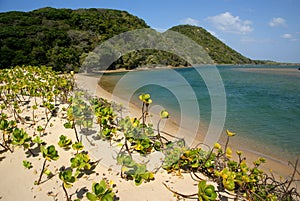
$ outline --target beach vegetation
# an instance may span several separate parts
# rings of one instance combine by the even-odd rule
[[[32,141],[32,142],[37,144],[40,149],[41,144],[42,145],[46,145],[46,142],[43,140],[42,139],[40,136],[36,136]]]
[[[45,171],[46,163],[48,161],[54,160],[55,161],[59,159],[59,156],[57,150],[56,150],[54,145],[51,145],[47,147],[41,146],[42,157],[43,155],[44,160],[41,172],[39,177],[36,183],[38,186],[40,183],[42,178],[42,174],[43,175]]]
[[[106,140],[111,140],[114,136],[116,133],[116,125],[115,121],[116,115],[114,112],[112,107],[106,102],[101,99],[97,98],[93,98],[90,102],[93,108],[94,115],[96,116],[96,121],[98,125],[99,123],[99,132],[98,134],[101,139]]]
[[[113,201],[115,197],[115,195],[111,187],[107,184],[105,180],[102,180],[98,183],[93,183],[92,186],[92,194],[91,192],[87,192],[86,196],[88,200],[93,201],[98,201],[96,200],[103,201]]]
[[[162,110],[159,114],[159,120],[155,128],[149,121],[149,112],[152,101],[150,94],[143,94],[139,96],[142,112],[141,117],[120,117],[111,103],[103,99],[93,98],[87,101],[84,97],[90,98],[84,92],[76,93],[71,92],[74,88],[74,74],[59,74],[50,68],[44,67],[23,66],[12,69],[1,70],[0,85],[0,104],[1,114],[0,118],[1,146],[4,150],[13,152],[15,146],[20,146],[26,151],[33,152],[31,149],[36,143],[44,160],[40,175],[35,184],[40,185],[44,173],[49,177],[57,175],[55,171],[59,170],[58,176],[62,183],[67,200],[71,199],[66,189],[72,186],[78,178],[84,178],[83,174],[92,174],[96,163],[92,161],[78,136],[79,131],[84,134],[92,132],[91,123],[95,122],[99,125],[98,129],[102,131],[101,140],[108,140],[111,146],[120,145],[120,149],[116,159],[120,167],[120,174],[123,179],[133,180],[136,186],[154,180],[155,172],[147,168],[147,162],[137,161],[137,157],[146,157],[155,152],[162,152],[161,167],[169,173],[174,173],[178,176],[188,172],[198,185],[198,190],[192,195],[185,195],[170,188],[164,184],[172,193],[185,198],[194,198],[200,200],[220,200],[232,197],[237,200],[270,201],[276,200],[291,201],[299,200],[300,196],[294,184],[296,175],[299,174],[297,160],[295,164],[290,163],[294,170],[291,176],[279,180],[263,171],[261,166],[267,161],[263,158],[259,158],[252,163],[246,160],[241,151],[234,152],[230,145],[230,139],[237,135],[234,131],[224,130],[225,143],[216,143],[211,147],[202,143],[192,147],[187,146],[184,139],[176,138],[170,134],[167,140],[162,133],[161,122],[168,119],[170,115],[168,111]],[[60,122],[68,129],[74,129],[75,135],[70,138],[60,134],[58,145],[63,148],[76,150],[75,156],[72,152],[63,152],[69,155],[69,168],[59,167],[52,173],[46,163],[52,161],[59,160],[58,150],[45,138],[49,134],[47,125],[55,122],[51,119],[62,118]],[[115,194],[107,181],[102,180],[98,183],[93,183],[91,192],[85,193],[88,200],[115,200]],[[28,169],[32,168],[32,162],[28,160],[23,160],[23,166]],[[34,118],[30,118],[31,114],[30,109],[35,110]],[[216,183],[217,188],[210,184],[212,181]],[[52,135],[59,136],[56,132],[50,134]],[[47,113],[48,118],[42,113]],[[27,114],[24,108],[28,108]],[[34,156],[31,160],[38,158]],[[72,142],[76,137],[76,142]]]
[[[143,181],[149,181],[154,180],[154,173],[147,170],[146,165],[144,164],[135,162],[132,158],[132,157],[126,154],[122,153],[120,153],[117,158],[117,160],[118,164],[122,166],[121,171],[121,177],[124,178],[132,180],[134,180],[136,186],[142,185]]]
[[[87,132],[89,130],[88,129],[92,127],[92,123],[93,115],[91,106],[86,103],[83,99],[82,96],[82,92],[76,92],[72,98],[71,104],[67,110],[67,119],[68,121],[63,126],[67,129],[73,129],[74,131],[77,142],[80,142],[79,136],[77,128],[78,126],[82,132],[84,128]]]
[[[36,129],[39,134],[39,137],[43,135],[42,134],[45,130],[42,126],[38,125]]]
[[[72,168],[76,168],[76,173],[77,175],[81,172],[80,171],[86,170],[90,170],[92,167],[92,163],[91,163],[89,155],[85,153],[79,153],[77,154],[73,157],[70,159],[71,165]]]
[[[123,147],[130,156],[132,151],[135,151],[143,155],[149,154],[154,151],[160,151],[164,145],[163,138],[167,142],[168,140],[162,137],[159,130],[159,125],[162,119],[167,119],[169,115],[167,111],[163,110],[161,113],[160,119],[157,125],[157,130],[156,134],[152,124],[147,124],[147,118],[149,114],[149,105],[153,102],[149,94],[142,94],[138,96],[142,103],[142,107],[141,116],[139,119],[126,117],[121,119],[118,124],[119,130],[124,133],[125,141]]]
[[[83,142],[74,142],[72,145],[72,149],[76,151],[78,154],[78,151],[85,149],[84,148],[83,144],[81,143]]]
[[[70,148],[72,144],[72,140],[68,138],[66,137],[68,136],[62,135],[59,137],[59,141],[58,143],[59,147],[66,149],[69,149]]]
[[[167,119],[169,118],[169,114],[167,110],[162,110],[160,113],[160,118],[157,124],[157,136],[160,141],[160,145],[163,149],[164,145],[162,139],[162,137],[160,133],[160,124],[163,119]]]
[[[217,194],[215,190],[215,187],[212,185],[208,185],[206,184],[206,180],[203,180],[198,183],[198,197],[199,201],[213,201],[217,199]]]
[[[152,125],[147,125],[142,123],[138,120],[139,119],[127,117],[119,121],[119,129],[124,133],[125,139],[124,146],[126,150],[129,154],[131,154],[131,150],[136,151],[141,154],[148,154],[152,152],[154,150],[160,149],[160,142],[155,135],[153,130]]]
[[[76,181],[76,177],[73,174],[73,173],[72,169],[67,169],[63,171],[60,171],[59,175],[59,179],[62,180],[62,187],[64,191],[65,195],[67,199],[65,200],[70,201],[71,201],[71,199],[66,189],[72,187],[73,183]]]
[[[4,115],[4,113],[1,114],[0,125],[0,129],[2,133],[2,142],[0,144],[1,147],[4,148],[5,151],[8,150],[11,152],[13,152],[12,148],[10,146],[11,134],[15,126],[15,121],[11,121],[7,120],[7,115]]]
[[[23,160],[22,165],[23,163],[23,167],[27,169],[31,169],[33,167],[31,162],[26,160]]]
[[[180,157],[187,149],[185,145],[185,141],[183,139],[179,139],[181,140],[174,141],[166,144],[164,151],[165,157],[163,161],[162,168],[164,168],[167,172],[171,173],[169,172],[179,171],[180,167],[179,159]]]
[[[30,144],[32,140],[31,138],[23,129],[15,128],[12,133],[12,142],[10,142],[14,145],[21,146],[25,149],[23,150],[28,150],[32,155],[36,155],[31,151],[30,146]]]
[[[235,196],[236,199],[258,200],[256,201],[265,200],[292,200],[300,195],[294,192],[297,189],[291,188],[288,193],[284,189],[289,187],[287,184],[291,183],[296,180],[292,178],[287,179],[287,183],[275,180],[274,176],[269,176],[259,167],[267,161],[263,158],[259,158],[255,161],[253,163],[252,167],[246,163],[246,159],[242,156],[242,152],[237,151],[238,161],[232,159],[233,157],[231,149],[228,146],[228,141],[226,141],[227,149],[222,149],[220,144],[216,143],[210,151],[205,151],[200,148],[187,149],[172,145],[172,147],[167,153],[162,167],[169,172],[177,172],[181,169],[186,172],[190,172],[193,177],[203,183],[203,179],[198,176],[198,173],[203,174],[217,183],[219,191],[215,191],[220,198],[225,195],[217,193],[223,191]],[[198,188],[198,196],[205,191],[205,185],[199,183]],[[191,198],[195,196],[195,194],[191,195],[185,195],[170,189],[166,186],[171,191],[183,197],[187,197]],[[208,188],[211,196],[215,199],[215,196],[212,189]],[[204,193],[202,198],[198,197],[199,200],[208,200],[211,198],[205,197]],[[227,131],[228,138],[234,135],[228,135],[229,131]],[[296,171],[297,166],[295,166]]]

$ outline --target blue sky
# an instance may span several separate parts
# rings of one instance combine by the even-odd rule
[[[91,0],[0,0],[0,12],[16,10],[21,11],[28,11],[43,7],[49,6],[57,8],[69,8],[73,9],[82,8],[106,8],[124,10],[143,19],[151,27],[161,31],[180,24],[191,24],[203,27],[234,49],[246,56],[252,59],[257,59],[272,60],[282,62],[295,62],[300,63],[300,0],[185,0],[187,1],[179,0],[166,1],[160,0]]]

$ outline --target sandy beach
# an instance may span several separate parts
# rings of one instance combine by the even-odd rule
[[[39,200],[66,200],[58,175],[59,170],[63,167],[69,167],[70,154],[76,154],[71,150],[67,151],[57,146],[58,139],[61,134],[66,135],[74,141],[76,140],[73,130],[63,128],[64,120],[61,118],[64,114],[62,108],[60,108],[58,117],[51,120],[52,126],[48,128],[44,138],[48,143],[55,145],[59,153],[60,159],[51,163],[46,167],[51,171],[54,176],[48,179],[44,174],[41,185],[35,186],[34,181],[38,179],[43,161],[41,155],[35,157],[29,156],[20,148],[16,148],[13,153],[6,152],[0,154],[0,167],[1,171],[0,190],[0,200],[11,201],[22,200],[26,201]],[[81,138],[86,149],[92,157],[92,161],[100,160],[100,164],[93,170],[95,174],[86,175],[75,182],[73,186],[68,191],[72,196],[72,200],[78,198],[82,200],[87,200],[85,193],[91,190],[92,182],[98,182],[103,179],[106,179],[115,185],[114,191],[121,200],[157,201],[159,200],[168,201],[183,200],[178,198],[163,185],[164,183],[174,190],[184,194],[192,194],[197,193],[197,182],[192,179],[189,174],[184,173],[179,176],[174,174],[168,174],[164,169],[159,169],[155,176],[155,180],[136,187],[133,181],[126,181],[120,177],[120,166],[116,166],[115,156],[118,149],[117,143],[110,145],[108,142],[96,140],[92,146],[87,139],[92,140],[91,136],[86,136],[82,133]],[[117,97],[113,96],[98,85],[98,78],[78,74],[76,77],[77,84],[83,89],[88,91],[91,95],[100,97],[121,104],[126,108],[121,115],[133,117],[140,117],[141,113],[140,108]],[[267,173],[271,168],[275,175],[287,176],[291,174],[293,169],[285,163],[278,162],[278,161],[269,160],[262,167]],[[178,133],[179,127],[173,122],[167,121],[162,124],[162,130],[167,133],[172,134],[176,133],[176,137],[181,138],[186,136],[185,131]],[[161,155],[155,155],[150,158],[139,158],[139,160],[149,160],[148,166],[149,170],[154,170],[161,165]],[[244,150],[244,154],[249,162],[256,160],[259,155]],[[22,160],[30,160],[33,164],[33,168],[27,171],[22,165]],[[154,109],[153,109],[150,120],[155,126],[159,118]],[[30,135],[37,135],[35,130],[23,126]],[[194,141],[196,145],[200,139]]]
[[[250,163],[260,157],[263,157],[267,159],[267,163],[263,164],[261,168],[267,173],[271,173],[275,175],[279,178],[280,176],[285,177],[290,176],[294,169],[290,166],[288,161],[282,161],[251,150],[243,149],[242,150],[249,163]],[[78,76],[78,81],[86,84],[90,82],[89,86],[85,85],[85,88],[97,95],[111,101],[113,101],[123,105],[127,105],[128,110],[126,115],[133,117],[140,117],[141,113],[140,108],[133,104],[114,96],[98,85],[97,86],[98,79],[91,77],[88,78],[84,76]],[[181,138],[185,138],[187,137],[186,133],[190,131],[186,130],[185,129],[182,133],[178,133],[179,128],[175,122],[167,121],[162,130],[168,133],[172,134],[176,133],[176,137]],[[155,125],[159,117],[155,114],[151,114],[152,118],[151,117],[151,122]],[[234,150],[238,150],[234,147],[241,147],[237,145],[241,142],[232,140],[231,146]],[[201,137],[197,137],[190,146],[194,146],[201,142]],[[221,138],[219,142],[221,144],[225,144],[225,138]],[[87,78],[90,81],[87,83]],[[296,161],[290,161],[294,163]],[[119,72],[118,70],[114,72]],[[108,73],[113,73],[112,71]],[[94,80],[92,84],[93,78]]]
[[[250,150],[242,147],[246,143],[256,143],[252,142],[248,139],[244,142],[233,138],[231,141],[231,147],[235,150],[240,150],[244,152],[244,154],[249,162],[255,161],[259,157],[263,157],[267,159],[268,163],[264,164],[263,168],[266,172],[270,172],[270,170],[276,175],[285,176],[283,177],[290,175],[293,170],[289,165],[289,161],[285,161],[269,156],[259,153],[254,150]],[[140,117],[141,113],[140,107],[124,100],[110,93],[100,86],[96,84],[96,80],[95,77],[90,77],[89,81],[90,85],[84,88],[90,88],[91,92],[108,100],[116,102],[126,106],[128,113],[124,116],[128,115],[132,117]],[[167,120],[162,130],[168,133],[175,135],[179,138],[187,138],[188,134],[191,131],[187,129],[183,129],[182,132],[178,133],[179,129],[179,124],[173,121]],[[274,68],[271,69],[267,68],[262,68],[257,69],[249,68],[242,69],[238,68],[233,70],[239,70],[247,72],[251,72],[282,73],[298,73],[294,69],[290,69]],[[198,144],[203,141],[202,132],[205,132],[205,130],[201,130],[201,126],[200,124],[198,132],[200,134],[190,141],[193,143],[189,145],[192,147]],[[151,116],[151,121],[155,126],[159,118],[157,114],[160,111],[152,111]],[[224,145],[226,140],[226,134],[224,134],[219,141],[219,143]],[[104,73],[115,73],[124,72],[124,70],[116,70],[114,71],[108,71]],[[80,76],[80,78],[85,80],[84,76]],[[94,78],[94,84],[91,83]],[[290,161],[290,162],[295,163],[295,161]]]
[[[230,145],[233,150],[243,150],[243,155],[247,160],[249,164],[256,160],[260,157],[266,158],[267,162],[260,167],[266,172],[266,173],[270,175],[272,174],[278,179],[287,177],[291,175],[294,169],[289,163],[288,161],[282,161],[251,150],[243,149],[238,149],[235,147],[241,147],[239,141],[232,140]],[[126,108],[123,115],[125,116],[127,115],[131,117],[140,117],[141,113],[141,109],[137,106],[110,93],[101,87],[98,83],[98,78],[86,76],[84,74],[78,75],[77,79],[79,86],[83,86],[91,93],[111,101],[121,104]],[[177,123],[172,121],[167,120],[163,126],[161,130],[169,134],[171,134],[179,138],[187,138],[189,131],[188,129],[184,129],[180,130]],[[156,125],[159,119],[158,115],[159,111],[150,111],[150,122],[154,125]],[[193,143],[190,146],[192,147],[202,142],[203,138],[199,136],[192,140]],[[225,145],[225,137],[222,137],[219,142],[221,145]],[[121,72],[125,71],[117,71],[111,72],[110,71],[107,73]],[[296,178],[300,179],[298,174]],[[298,189],[300,188],[300,184],[298,184]],[[168,138],[168,134],[164,136]],[[235,158],[237,161],[237,154]],[[198,132],[202,132],[200,129]],[[294,163],[296,161],[290,161]],[[226,135],[224,132],[224,136]]]
[[[34,157],[24,153],[23,148],[16,147],[13,153],[7,152],[1,153],[0,161],[0,172],[1,176],[0,185],[0,200],[11,201],[22,200],[26,201],[39,200],[47,200],[51,201],[56,200],[66,200],[64,192],[61,186],[62,182],[58,177],[59,169],[70,167],[70,156],[74,155],[76,152],[72,150],[67,151],[57,146],[60,134],[64,135],[76,142],[73,129],[65,129],[63,125],[66,121],[61,118],[64,114],[61,107],[57,116],[51,120],[51,127],[47,128],[47,131],[42,138],[49,144],[53,144],[59,152],[59,159],[56,161],[49,162],[46,168],[52,172],[53,176],[50,178],[43,174],[41,185],[33,185],[38,178],[42,168],[43,160],[41,154]],[[93,171],[95,174],[86,175],[82,178],[78,179],[71,188],[67,189],[73,200],[78,198],[82,200],[88,200],[85,195],[86,191],[91,191],[92,184],[105,179],[115,186],[114,190],[117,197],[121,200],[141,200],[145,201],[174,200],[180,200],[162,184],[165,183],[171,188],[185,194],[192,194],[197,192],[197,183],[187,174],[183,174],[179,176],[172,174],[167,174],[165,170],[161,169],[155,174],[155,180],[148,183],[144,183],[139,186],[135,186],[134,181],[130,180],[127,181],[121,178],[120,174],[121,166],[116,165],[115,156],[115,151],[121,149],[114,144],[111,146],[109,142],[99,140],[92,145],[87,141],[87,137],[82,133],[80,136],[87,151],[88,151],[92,161],[100,160],[100,162]],[[112,100],[111,95],[107,92],[98,86],[96,78],[81,76],[76,77],[79,88],[87,90],[93,95],[97,95],[108,100]],[[130,103],[130,110],[124,111],[124,115],[136,116],[140,116],[140,110]],[[161,165],[160,155],[154,155],[151,161],[157,161],[147,167],[153,170]],[[37,135],[35,128],[30,128],[24,124],[24,128],[29,135]],[[25,169],[22,164],[23,160],[31,161],[33,167],[29,170]],[[163,129],[171,133],[176,133],[176,127],[168,124]],[[37,111],[38,118],[42,119],[43,111]],[[112,99],[120,104],[123,102],[115,97]],[[156,121],[157,116],[153,116],[150,121]],[[93,139],[88,136],[89,140]],[[139,160],[146,160],[142,158]]]

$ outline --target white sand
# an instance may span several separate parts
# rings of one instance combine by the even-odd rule
[[[61,186],[62,182],[58,177],[60,167],[70,167],[70,158],[76,153],[72,149],[67,151],[60,148],[57,144],[59,140],[59,136],[63,134],[75,141],[76,141],[73,129],[64,129],[63,124],[67,121],[60,118],[66,113],[60,110],[58,117],[52,118],[50,122],[54,126],[46,128],[46,134],[42,139],[48,143],[47,146],[55,145],[60,157],[57,161],[47,162],[47,167],[55,176],[48,180],[46,175],[43,175],[42,182],[39,186],[34,185],[34,181],[38,180],[44,160],[41,153],[36,157],[28,156],[22,148],[15,148],[14,153],[7,152],[1,153],[0,158],[0,190],[0,200],[11,201],[21,200],[25,201],[40,200],[46,201],[49,200],[66,200],[65,195]],[[188,174],[179,177],[168,174],[162,169],[155,174],[155,180],[135,187],[134,181],[126,181],[120,177],[120,166],[116,166],[115,151],[118,147],[112,148],[108,142],[99,141],[95,141],[95,146],[90,145],[83,134],[81,137],[85,146],[94,161],[101,159],[100,164],[94,169],[95,173],[90,175],[86,175],[76,181],[71,189],[67,189],[68,193],[72,195],[72,199],[80,198],[83,200],[87,200],[84,193],[88,190],[91,192],[91,187],[93,182],[98,182],[103,179],[107,179],[117,185],[113,191],[117,191],[116,196],[123,200],[145,200],[149,200],[153,201],[157,200],[179,200],[162,184],[165,183],[173,189],[188,194],[192,194],[197,192],[197,182],[193,181]],[[110,94],[98,86],[97,79],[83,76],[78,76],[77,79],[80,86],[91,91],[92,95],[95,92],[96,85],[96,94],[106,99],[111,100]],[[32,129],[27,125],[23,125],[29,135],[32,136],[38,134],[35,130],[38,125],[43,125],[44,110],[39,109],[36,113],[38,116],[39,123]],[[161,164],[161,160],[157,160],[163,156],[154,154],[151,159],[144,159],[154,162],[148,166],[152,169],[156,168]],[[131,104],[130,116],[140,116],[140,111]],[[25,169],[22,164],[23,159],[32,162],[33,166],[30,170]],[[23,114],[31,115],[30,110],[24,109]],[[122,104],[122,99],[117,101]],[[90,136],[87,137],[92,140]],[[138,159],[143,160],[143,158]]]
[[[43,183],[38,186],[34,186],[34,181],[38,179],[42,167],[43,159],[41,155],[27,158],[24,152],[21,148],[15,149],[14,153],[5,152],[0,154],[0,200],[11,201],[21,200],[25,201],[40,200],[66,200],[64,193],[61,187],[61,182],[58,177],[59,167],[70,167],[70,156],[75,154],[73,150],[66,151],[60,148],[57,144],[60,135],[63,134],[75,141],[75,136],[73,130],[68,130],[63,127],[64,120],[60,118],[65,113],[60,110],[58,117],[51,120],[53,126],[46,129],[47,134],[44,138],[48,145],[54,144],[59,153],[60,157],[58,161],[48,162],[48,168],[56,175],[47,181],[46,175],[43,175]],[[192,194],[197,193],[197,182],[191,179],[190,174],[182,174],[182,176],[178,176],[171,174],[167,174],[165,170],[160,169],[155,176],[155,180],[148,183],[144,183],[138,187],[134,185],[134,181],[126,181],[120,177],[120,167],[116,166],[114,158],[116,154],[114,151],[118,149],[115,143],[111,148],[108,142],[98,141],[94,141],[95,146],[90,145],[87,141],[85,136],[81,135],[82,139],[93,160],[101,159],[100,163],[95,170],[95,174],[87,175],[75,182],[73,187],[66,190],[73,195],[72,199],[80,198],[87,200],[84,193],[88,190],[91,191],[92,182],[98,182],[104,178],[114,182],[116,186],[115,190],[120,200],[141,201],[162,201],[166,201],[179,200],[162,184],[165,183],[173,189],[185,194]],[[80,86],[90,91],[91,94],[98,95],[108,100],[112,100],[111,94],[101,88],[97,83],[98,79],[79,75],[77,75],[77,81]],[[271,161],[266,168],[271,167],[274,171],[283,172],[290,172],[291,168]],[[163,130],[169,133],[175,133],[179,130],[173,122],[168,122],[163,126]],[[140,117],[140,109],[129,103],[129,111],[125,112],[132,117]],[[153,157],[145,160],[151,160],[152,164],[150,163],[148,167],[153,169],[160,164],[160,155],[154,155]],[[33,163],[33,168],[27,171],[22,165],[22,161],[26,159]],[[113,100],[120,104],[126,105],[123,100],[113,97]],[[151,119],[155,126],[158,119],[154,114]],[[26,128],[26,131],[32,136],[36,131]],[[43,111],[39,111],[39,118],[43,116]],[[250,153],[247,159],[252,162]],[[91,136],[87,137],[92,140]]]
[[[255,152],[249,150],[243,149],[243,156],[247,158],[248,163],[251,165],[252,161],[256,161],[260,157],[267,158],[267,162],[260,167],[268,174],[274,174],[275,177],[279,179],[281,177],[286,177],[290,176],[293,171],[293,167],[288,164],[288,161],[281,161],[276,159],[268,158],[268,156]],[[128,105],[129,110],[130,111],[126,114],[132,117],[140,117],[141,113],[140,109],[134,105],[123,100],[111,94],[102,88],[98,84],[98,78],[89,77],[82,75],[78,75],[77,79],[80,84],[86,89],[88,89],[96,95],[104,98],[110,101],[113,101],[123,105]],[[190,131],[184,129],[183,132],[178,133],[179,129],[177,123],[168,120],[165,124],[162,130],[168,133],[180,138],[184,138],[189,135],[185,135]],[[154,114],[151,114],[152,116],[151,120],[154,126],[159,118],[159,117]],[[195,145],[201,142],[201,138],[196,138],[191,146]],[[230,145],[235,153],[235,144]],[[296,178],[300,179],[300,175],[296,175]],[[298,181],[298,188],[300,188],[300,184]],[[279,70],[283,71],[284,69]],[[291,161],[294,162],[296,161]]]

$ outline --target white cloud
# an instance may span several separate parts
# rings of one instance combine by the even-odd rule
[[[182,20],[181,19],[180,23],[185,24],[193,25],[198,26],[200,25],[200,21],[192,18],[187,18]]]
[[[284,34],[280,37],[287,39],[292,39],[293,38],[292,34]]]
[[[269,26],[272,27],[274,27],[283,26],[283,27],[287,25],[286,22],[287,21],[283,18],[279,17],[275,18],[274,18],[269,22]]]
[[[298,41],[298,39],[294,37],[294,35],[287,33],[282,35],[281,34],[281,38],[288,39],[286,40],[293,41]]]
[[[209,17],[206,19],[209,21],[218,29],[222,31],[240,34],[246,34],[253,31],[252,24],[252,22],[248,20],[241,20],[239,16],[233,16],[230,12],[226,12],[215,16]]]

